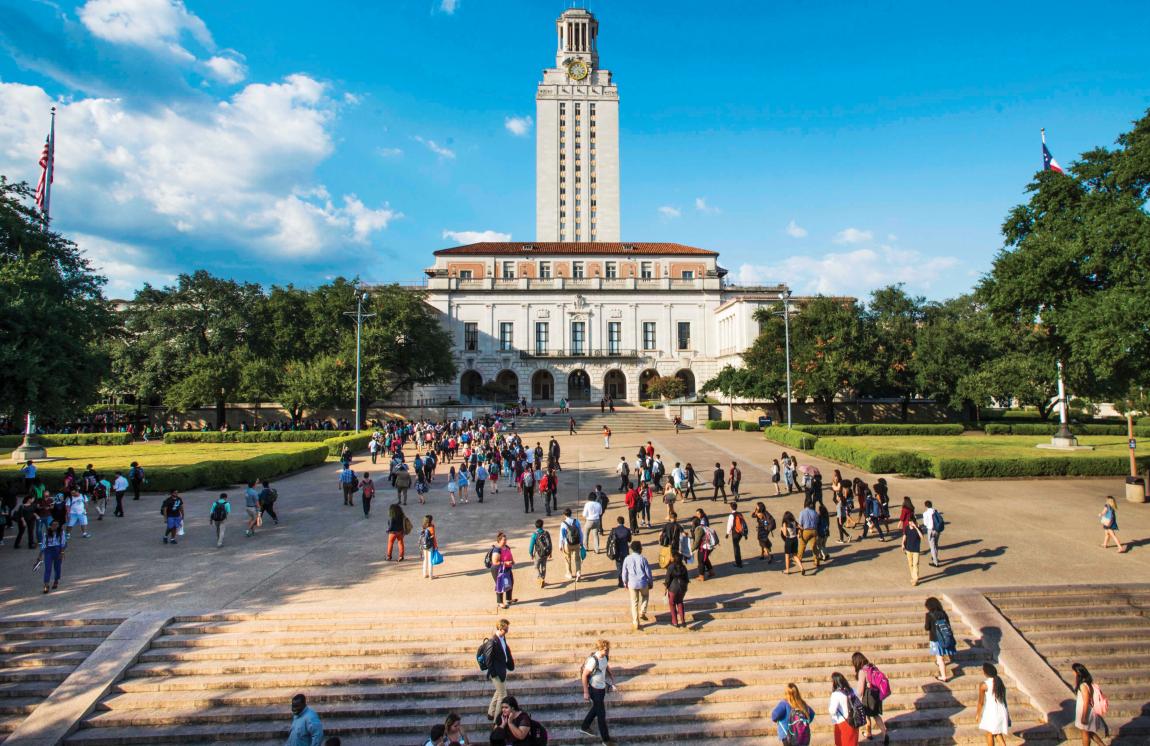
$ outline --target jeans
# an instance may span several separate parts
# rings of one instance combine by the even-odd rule
[[[124,496],[124,491],[115,491],[115,505],[114,516],[124,517],[124,512],[122,504]]]
[[[135,478],[131,480],[131,485],[133,492],[133,499],[137,501],[140,500],[140,494],[143,481],[142,478]]]
[[[624,587],[621,576],[622,574],[622,570],[624,559],[624,557],[621,553],[619,557],[616,561],[618,585],[620,588]]]
[[[868,528],[872,526],[874,527],[876,532],[880,538],[885,539],[885,533],[882,527],[881,519],[877,517],[869,517],[864,520],[862,534],[862,538],[866,538],[868,534]]]
[[[534,512],[534,487],[524,487],[523,489],[524,511],[527,512]],[[548,515],[550,515],[550,511],[548,510]]]
[[[939,540],[939,532],[930,529],[927,533],[928,542],[932,564],[939,565],[939,548],[938,544]]]
[[[845,526],[845,519],[836,518],[836,524],[840,541],[849,541],[851,537]]]
[[[670,611],[672,625],[676,625],[680,623],[685,624],[685,616],[683,606],[683,602],[685,594],[675,594],[669,591],[667,591],[667,598]]]
[[[633,624],[638,626],[640,621],[640,617],[646,616],[649,602],[649,589],[639,589],[629,588],[628,591],[630,599],[631,613]]]
[[[625,474],[620,474],[620,482],[619,491],[624,492],[628,489],[629,475]]]
[[[732,534],[732,544],[734,556],[734,565],[738,568],[743,566],[740,546],[742,538],[740,534]]]
[[[542,581],[546,579],[547,565],[547,557],[536,557],[534,560],[534,565],[537,573],[538,579]]]
[[[22,538],[27,534],[27,545],[28,549],[34,549],[37,545],[35,539],[38,521],[34,517],[23,519],[17,518],[16,523],[18,531],[14,547],[19,548]]]
[[[485,480],[475,480],[475,492],[479,503],[483,503]]]
[[[590,708],[581,725],[583,730],[589,729],[592,721],[597,720],[600,737],[603,742],[610,741],[606,718],[605,699],[607,689],[600,689],[593,686],[587,686],[591,702]]]
[[[637,508],[628,508],[629,527],[632,532],[637,532],[639,528],[638,523],[638,517],[639,509]]]
[[[223,544],[226,528],[225,521],[212,521],[211,524],[215,530],[217,545],[217,547],[221,547]]]
[[[53,572],[55,582],[59,581],[61,575],[62,559],[62,548],[58,546],[46,547],[43,551],[44,570],[43,575],[43,581],[45,585],[49,584]]]

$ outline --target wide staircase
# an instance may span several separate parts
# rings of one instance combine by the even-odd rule
[[[1071,665],[1076,662],[1084,664],[1110,701],[1107,718],[1114,744],[1150,744],[1150,588],[1112,587],[1107,588],[1069,589],[1034,588],[990,593],[987,597],[1063,679],[1069,688],[1075,683]],[[1066,729],[1067,737],[1077,741],[1078,733],[1072,726]]]
[[[521,416],[516,419],[516,430],[521,433],[564,434],[568,433],[568,416],[575,418],[577,431],[581,434],[601,434],[604,425],[608,425],[613,434],[675,431],[673,422],[666,418],[662,410],[654,410],[639,406],[617,404],[615,412],[601,413],[598,404],[591,406],[570,406],[570,413],[557,413],[557,407],[548,408],[546,416]]]
[[[290,698],[304,691],[330,734],[342,735],[344,744],[410,746],[423,743],[430,727],[451,712],[460,713],[474,743],[487,741],[486,709],[491,689],[476,667],[474,652],[500,615],[512,620],[509,640],[517,665],[508,690],[549,731],[552,744],[597,743],[575,730],[586,709],[575,674],[599,637],[609,638],[620,692],[607,698],[612,735],[619,743],[775,743],[776,728],[768,716],[789,681],[798,684],[816,711],[813,744],[833,741],[826,711],[831,672],[850,673],[850,654],[861,649],[889,675],[893,692],[885,704],[892,742],[912,744],[984,744],[973,722],[980,666],[987,653],[965,630],[957,629],[962,674],[947,684],[935,681],[933,663],[926,653],[922,598],[909,595],[796,596],[773,594],[708,598],[705,584],[693,583],[688,601],[689,630],[670,628],[665,606],[652,600],[650,627],[632,632],[622,592],[549,606],[522,605],[500,614],[456,609],[445,599],[441,613],[415,615],[389,611],[338,613],[329,610],[210,614],[176,617],[67,742],[74,745],[246,742],[252,746],[282,744],[288,728]],[[1030,733],[1027,743],[1054,743],[1034,712],[1017,696],[1011,702],[1015,731]]]
[[[19,725],[19,723],[66,679],[81,662],[122,622],[124,618],[82,619],[47,618],[23,620],[0,620],[0,743]]]

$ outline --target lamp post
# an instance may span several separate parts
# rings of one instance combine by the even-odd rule
[[[792,292],[788,288],[784,291],[783,296],[784,308],[783,315],[784,319],[785,341],[786,376],[787,382],[787,428],[791,430],[792,424],[792,391],[791,372],[790,349],[789,320],[789,300]]]
[[[346,316],[354,317],[356,321],[356,380],[355,403],[355,419],[354,430],[357,434],[361,428],[362,419],[361,414],[361,347],[362,325],[364,319],[377,315],[373,313],[363,314],[363,306],[369,299],[369,294],[365,289],[357,288],[355,292],[356,302],[356,312],[345,312]]]

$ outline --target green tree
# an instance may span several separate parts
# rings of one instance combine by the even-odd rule
[[[1150,382],[1150,303],[1150,216],[1146,209],[1150,186],[1150,112],[1117,139],[1117,147],[1090,150],[1064,174],[1051,171],[1039,172],[1027,187],[1031,199],[1011,211],[1003,225],[1005,244],[978,290],[996,319],[1022,325],[1040,324],[1040,331],[1029,349],[1035,356],[1028,366],[1062,360],[1069,389],[1081,397],[1098,398],[1123,395],[1133,384]]]
[[[102,377],[109,366],[108,355],[101,342],[115,321],[101,291],[106,280],[94,272],[75,244],[45,227],[39,215],[30,204],[34,193],[26,183],[11,184],[0,176],[0,411],[19,421],[27,411],[48,418],[70,416],[96,399]]]
[[[658,376],[647,383],[647,392],[649,396],[671,400],[676,399],[684,395],[685,391],[685,385],[682,380],[674,376]]]
[[[966,421],[978,420],[978,402],[969,396],[971,389],[961,386],[964,379],[977,373],[999,353],[993,319],[971,294],[967,295],[924,306],[922,322],[915,331],[912,366],[917,391],[952,411],[961,411]]]
[[[907,422],[910,398],[918,391],[913,365],[917,329],[923,321],[924,298],[909,296],[900,284],[874,290],[865,311],[864,322],[873,341],[870,357],[873,367],[874,378],[872,393],[882,396],[898,396],[901,400],[901,420]]]
[[[819,295],[807,302],[792,319],[792,356],[794,390],[797,398],[809,398],[823,408],[826,423],[835,422],[835,397],[857,392],[874,379],[874,366],[870,359],[869,342],[863,322],[862,311],[857,301],[826,297]]]
[[[284,365],[278,385],[277,396],[281,405],[288,410],[293,426],[297,424],[306,412],[328,407],[345,406],[354,401],[354,360],[338,355],[331,354],[304,361],[290,361]]]

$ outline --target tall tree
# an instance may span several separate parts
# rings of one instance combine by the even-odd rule
[[[860,307],[856,300],[816,296],[803,306],[792,321],[792,362],[794,369],[793,383],[796,396],[800,398],[810,398],[823,408],[826,423],[835,422],[835,397],[855,393],[874,379],[874,366]]]
[[[47,417],[64,417],[76,412],[96,399],[101,378],[109,366],[108,355],[100,343],[115,321],[101,291],[106,280],[94,272],[75,244],[45,227],[39,215],[30,205],[34,193],[26,183],[11,184],[0,176],[0,410],[17,420],[27,411]]]
[[[874,290],[865,311],[864,319],[873,340],[871,358],[874,368],[873,393],[883,396],[898,396],[901,400],[901,420],[907,422],[910,398],[918,391],[913,366],[916,332],[923,320],[924,298],[908,296],[901,283]]]
[[[977,392],[980,400],[988,395],[976,387],[962,385],[963,380],[977,373],[999,354],[993,320],[973,296],[968,294],[950,300],[924,305],[922,322],[915,331],[912,365],[916,389],[921,394],[934,400],[949,410],[962,412],[965,420],[973,421],[978,419],[978,404],[983,402],[970,397],[972,392]]]

